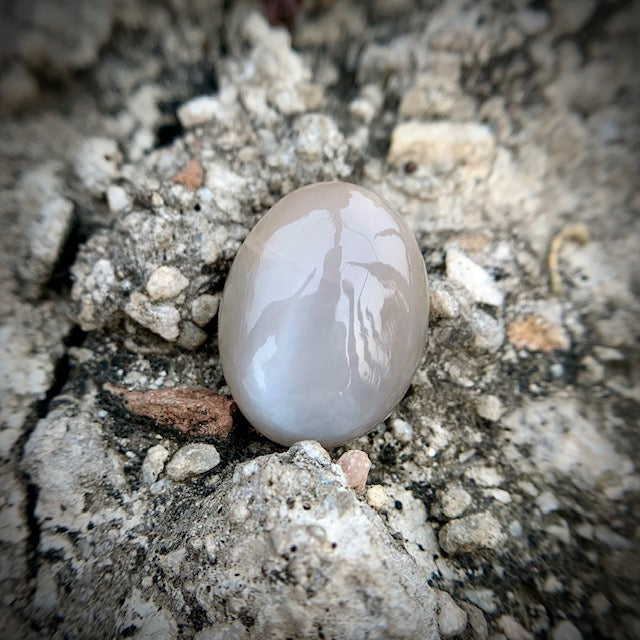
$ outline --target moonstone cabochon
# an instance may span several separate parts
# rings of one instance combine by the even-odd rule
[[[225,378],[242,413],[259,432],[285,446],[304,439],[315,439],[327,447],[334,447],[368,432],[386,418],[408,389],[420,359],[427,335],[429,301],[425,264],[411,229],[389,204],[369,190],[349,183],[327,182],[305,186],[285,196],[271,208],[248,235],[236,257],[226,281],[219,312],[219,348]]]

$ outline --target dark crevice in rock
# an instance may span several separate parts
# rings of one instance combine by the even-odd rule
[[[391,135],[393,129],[397,123],[395,114],[399,111],[400,100],[399,96],[391,94],[386,94],[383,106],[379,113],[372,123],[370,129],[369,147],[368,150],[372,157],[383,159],[387,157],[391,141]],[[392,114],[390,118],[388,114]]]
[[[221,58],[225,58],[234,49],[237,44],[232,41],[229,26],[232,21],[230,18],[233,12],[234,0],[222,0],[221,7],[222,19],[220,20],[219,27],[217,31],[218,37],[218,44],[219,54]]]
[[[588,53],[586,49],[591,41],[600,37],[609,19],[615,14],[629,6],[631,0],[611,0],[608,2],[599,2],[592,16],[580,30],[577,34],[570,34],[569,38],[575,41],[585,55]]]
[[[56,363],[52,383],[44,397],[34,403],[31,413],[25,421],[23,432],[21,436],[14,447],[13,451],[17,452],[16,459],[21,462],[26,444],[29,439],[39,420],[44,418],[48,415],[51,404],[55,398],[59,395],[69,378],[70,372],[70,362],[67,349],[73,346],[80,346],[84,341],[86,334],[78,326],[74,326],[63,340],[65,351]]]
[[[535,67],[528,52],[524,46],[512,49],[492,57],[485,63],[462,64],[460,83],[466,93],[478,100],[480,104],[496,95],[510,96],[514,95],[521,96],[519,100],[519,106],[533,106],[545,102],[539,89],[531,80]]]
[[[184,134],[184,129],[177,116],[176,111],[177,107],[182,101],[176,100],[169,103],[162,103],[158,105],[163,116],[160,123],[155,132],[155,140],[154,147],[156,149],[168,146]]]
[[[40,539],[40,525],[36,513],[37,504],[40,490],[38,486],[30,482],[28,476],[25,476],[26,482],[26,520],[28,531],[28,535],[26,543],[26,548],[27,564],[30,577],[33,579],[37,576],[39,565],[38,553],[37,555]]]
[[[162,115],[160,124],[156,127],[154,148],[158,149],[169,145],[184,135],[185,131],[177,116],[177,108],[191,97],[201,95],[209,95],[217,93],[219,88],[218,81],[218,74],[213,62],[199,66],[181,68],[182,74],[186,77],[184,90],[177,94],[171,92],[174,98],[167,102],[161,102],[158,106]],[[170,87],[182,84],[176,78],[177,73],[167,71],[160,75],[162,86]]]
[[[70,363],[67,351],[68,347],[77,346],[81,346],[87,334],[81,330],[79,326],[75,325],[67,335],[63,342],[65,347],[65,352],[56,363],[53,382],[43,399],[37,402],[35,406],[34,412],[37,419],[42,419],[48,414],[52,401],[59,395],[68,380],[70,372]]]
[[[69,233],[61,249],[57,260],[53,267],[51,275],[45,288],[47,293],[52,293],[58,296],[69,293],[72,283],[71,272],[71,268],[74,263],[80,247],[89,238],[89,231],[83,227],[81,217],[75,209]]]
[[[30,416],[25,422],[24,430],[14,449],[15,455],[14,460],[20,465],[24,457],[24,450],[29,439],[39,420],[47,416],[52,402],[61,392],[69,378],[70,368],[69,356],[66,350],[56,364],[53,381],[44,398],[35,403]],[[40,538],[40,526],[35,512],[37,505],[39,493],[39,487],[32,482],[28,473],[24,472],[17,476],[22,478],[24,484],[25,506],[25,519],[27,524],[28,532],[26,555],[30,575],[33,579],[37,574],[39,564],[38,549]],[[79,327],[74,326],[64,340],[65,347],[78,346],[82,344],[86,335]]]
[[[528,3],[527,8],[534,11],[538,11],[542,12],[549,13],[549,8],[547,0],[532,0]]]

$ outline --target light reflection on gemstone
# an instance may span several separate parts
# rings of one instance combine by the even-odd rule
[[[375,194],[355,185],[334,182],[306,186],[282,198],[252,230],[238,253],[228,277],[220,307],[219,326],[220,353],[226,380],[240,409],[255,428],[282,445],[303,439],[316,439],[326,446],[335,446],[363,434],[383,420],[407,391],[427,337],[428,299],[425,265],[412,233],[397,213]]]

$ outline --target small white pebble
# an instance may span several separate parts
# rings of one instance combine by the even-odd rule
[[[219,303],[219,297],[209,294],[204,294],[192,300],[191,307],[191,318],[196,325],[203,327],[211,321],[218,311]]]
[[[153,483],[149,488],[150,493],[153,495],[159,495],[167,491],[169,487],[169,481],[166,479],[162,479]]]
[[[352,116],[366,123],[370,123],[374,117],[376,112],[375,106],[365,98],[357,97],[349,104],[349,111]]]
[[[345,475],[347,486],[358,491],[363,491],[366,483],[371,466],[371,462],[368,456],[364,451],[358,450],[349,450],[340,457],[337,462],[342,469]]]
[[[180,319],[180,313],[174,306],[167,304],[152,304],[148,297],[138,291],[134,291],[131,295],[124,309],[126,314],[138,323],[169,341],[175,341],[180,333],[179,325]]]
[[[164,205],[164,199],[160,193],[154,191],[151,195],[151,205],[156,208],[160,207]]]
[[[552,640],[582,640],[583,636],[576,626],[566,619],[554,626],[551,632],[551,636]]]
[[[393,432],[395,438],[399,441],[405,443],[409,443],[413,438],[413,429],[412,425],[401,419],[397,418],[391,421],[391,425]]]
[[[565,374],[564,367],[561,363],[555,363],[550,366],[550,372],[554,378],[558,379],[564,376],[564,372]]]
[[[498,627],[508,640],[533,640],[534,636],[529,632],[518,622],[512,617],[508,615],[502,615],[496,622]]]
[[[575,526],[574,530],[577,535],[583,539],[592,540],[594,535],[594,527],[589,523],[585,522]]]
[[[172,480],[177,481],[181,481],[191,476],[198,475],[209,471],[215,467],[220,463],[220,456],[214,445],[200,443],[195,443],[186,445],[177,451],[170,461],[166,466],[166,474]]]
[[[560,540],[566,544],[570,544],[572,540],[571,532],[568,524],[565,519],[560,519],[557,523],[551,524],[545,527],[545,531],[549,534],[556,537]]]
[[[610,347],[600,345],[596,345],[593,349],[594,354],[599,360],[603,362],[624,361],[625,357],[623,353],[617,349]]]
[[[554,495],[549,491],[545,491],[539,495],[536,501],[538,506],[540,510],[543,514],[547,514],[557,510],[559,507],[558,501]]]
[[[494,467],[478,466],[474,466],[466,470],[464,474],[465,478],[472,480],[476,485],[484,487],[494,487],[504,483],[504,478]]]
[[[528,481],[521,481],[516,484],[523,492],[532,497],[537,496],[539,492],[537,488],[536,488],[534,484]]]
[[[114,213],[117,213],[128,210],[131,204],[130,198],[127,193],[122,187],[115,185],[110,185],[107,190],[107,201],[110,211]]]
[[[366,493],[366,500],[369,505],[373,508],[377,510],[382,509],[385,505],[387,501],[387,494],[384,488],[380,485],[373,485],[369,487]]]
[[[447,251],[446,258],[446,272],[449,279],[462,285],[471,295],[475,302],[495,307],[502,307],[504,300],[504,293],[499,289],[494,280],[486,271],[458,249],[452,248]]]
[[[438,607],[438,626],[441,638],[453,638],[463,633],[467,626],[467,613],[457,605],[449,593],[436,589],[434,592]]]
[[[463,464],[473,458],[477,452],[477,450],[475,449],[470,449],[460,453],[458,457],[459,462]]]
[[[237,524],[244,522],[249,518],[250,514],[249,510],[244,504],[238,504],[233,506],[228,516],[231,521]]]
[[[480,397],[476,401],[476,411],[479,416],[491,422],[497,422],[502,416],[504,409],[502,404],[499,398],[493,395],[485,395]]]
[[[607,527],[602,525],[599,525],[594,528],[594,534],[596,539],[613,548],[630,550],[634,548],[633,542],[627,538],[619,534]]]
[[[472,497],[467,491],[460,487],[452,487],[443,494],[441,500],[441,506],[443,514],[448,518],[456,518],[462,515],[471,504],[472,502]]]
[[[146,286],[147,291],[152,300],[165,300],[174,298],[188,286],[189,282],[187,278],[177,268],[164,265],[157,268],[150,276]]]
[[[212,96],[198,96],[185,103],[178,108],[177,113],[179,119],[183,127],[189,128],[206,123],[214,119],[215,115],[220,111],[220,103],[218,99]]]
[[[512,499],[510,493],[502,489],[496,488],[491,488],[483,490],[483,495],[487,497],[491,498],[503,504],[507,504],[511,503]]]
[[[495,592],[493,590],[485,588],[466,588],[464,591],[464,598],[469,601],[486,613],[492,615],[497,611],[496,596]]]
[[[562,584],[555,575],[550,575],[545,581],[543,586],[543,590],[548,593],[554,594],[562,592],[564,588]]]

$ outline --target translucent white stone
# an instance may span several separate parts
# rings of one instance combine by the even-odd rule
[[[219,347],[224,376],[242,413],[258,431],[282,445],[312,438],[330,448],[367,433],[386,418],[408,389],[420,359],[427,335],[428,305],[427,275],[423,259],[411,230],[389,204],[370,191],[352,184],[332,182],[309,185],[284,196],[255,226],[240,249],[230,271],[223,294],[219,314]]]

